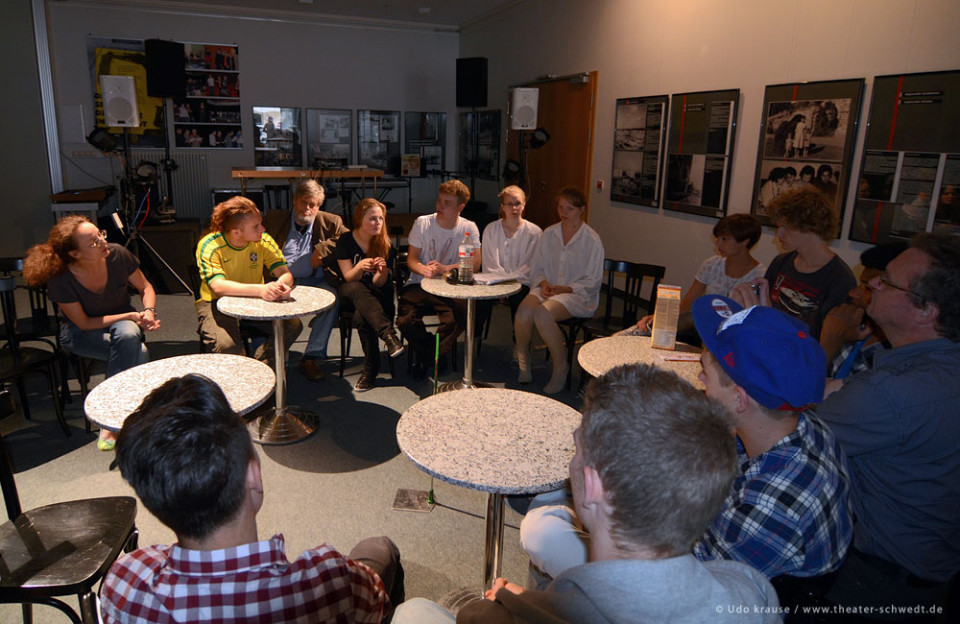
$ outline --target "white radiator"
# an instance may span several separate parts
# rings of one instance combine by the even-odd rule
[[[170,173],[172,185],[172,194],[167,188],[166,174],[163,169],[164,150],[155,148],[132,148],[131,153],[131,164],[134,168],[142,161],[153,163],[158,168],[160,197],[167,196],[171,197],[173,206],[176,210],[176,219],[198,219],[202,221],[208,219],[212,211],[212,199],[208,171],[208,156],[203,153],[186,152],[179,150],[171,156],[179,167]]]

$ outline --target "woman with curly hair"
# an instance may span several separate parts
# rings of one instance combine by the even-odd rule
[[[818,340],[824,318],[829,311],[846,300],[848,292],[856,286],[856,280],[849,266],[829,248],[828,243],[835,238],[839,226],[837,213],[830,198],[815,189],[803,188],[780,195],[770,207],[770,218],[777,225],[776,241],[784,252],[770,262],[764,277],[737,286],[730,296],[746,307],[757,305],[772,306],[807,323],[811,334]]]
[[[341,235],[337,242],[336,251],[339,268],[343,276],[343,282],[340,287],[340,297],[345,301],[351,302],[356,310],[354,319],[357,327],[365,358],[363,369],[355,387],[358,392],[369,390],[375,385],[380,363],[380,356],[378,338],[383,340],[387,348],[389,357],[395,358],[403,354],[404,348],[396,333],[393,321],[394,313],[394,293],[393,282],[390,278],[395,252],[391,247],[385,223],[385,206],[374,198],[364,198],[356,205],[353,217],[353,230]]]
[[[138,260],[123,246],[106,242],[106,235],[84,216],[69,216],[60,220],[51,230],[46,242],[33,246],[27,251],[23,273],[26,282],[33,287],[46,286],[49,298],[58,305],[62,319],[60,325],[60,342],[67,351],[78,356],[106,361],[106,378],[147,361],[149,357],[141,332],[157,330],[161,325],[156,315],[156,293],[140,269]],[[103,429],[97,446],[102,450],[112,450],[115,436]],[[138,312],[132,305],[128,285],[140,293],[143,308]]]

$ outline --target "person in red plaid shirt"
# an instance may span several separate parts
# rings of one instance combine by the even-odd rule
[[[264,495],[258,456],[242,418],[232,411],[221,389],[202,375],[188,375],[170,380],[149,395],[124,424],[116,444],[119,469],[148,510],[176,533],[178,542],[170,546],[150,546],[125,555],[113,564],[101,587],[102,622],[201,623],[291,623],[380,623],[403,599],[403,571],[395,544],[386,537],[370,538],[359,543],[346,558],[327,544],[306,551],[292,563],[285,557],[283,536],[279,534],[266,541],[258,541],[256,519]]]

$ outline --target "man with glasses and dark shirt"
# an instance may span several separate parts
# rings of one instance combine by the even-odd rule
[[[920,234],[912,240],[909,248],[890,262],[884,272],[870,281],[873,293],[866,312],[886,336],[892,348],[876,356],[873,368],[850,377],[841,389],[828,397],[815,412],[832,429],[851,463],[851,497],[856,520],[853,546],[828,597],[838,604],[875,607],[931,605],[945,598],[948,581],[960,571],[960,348],[960,237],[944,234]]]

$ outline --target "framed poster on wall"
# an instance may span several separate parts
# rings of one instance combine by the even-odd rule
[[[307,108],[307,132],[308,162],[309,166],[316,169],[327,168],[334,166],[345,166],[350,164],[352,137],[352,110],[346,109],[317,109]]]
[[[419,166],[416,172],[412,166],[405,168],[406,172],[402,175],[423,176],[443,171],[445,160],[446,130],[447,114],[440,112],[406,112],[404,118],[405,145],[404,150],[404,156],[410,156],[409,162],[419,161]]]
[[[666,209],[720,218],[726,214],[732,156],[740,93],[739,89],[676,94],[672,96],[666,165],[666,180],[663,206]]]
[[[302,167],[301,120],[301,109],[275,106],[254,106],[253,111],[255,158],[255,166],[275,166]]]
[[[658,208],[661,194],[660,184],[663,162],[664,131],[663,126],[667,112],[668,95],[625,98],[616,100],[616,112],[613,166],[611,181],[611,200],[631,203]]]
[[[234,45],[184,43],[186,93],[184,98],[174,98],[172,103],[176,146],[182,148],[243,148],[243,140],[240,107],[238,60],[238,47]]]
[[[862,101],[864,82],[863,78],[855,79],[774,85],[766,87],[751,211],[766,225],[771,225],[766,209],[781,193],[798,188],[816,188],[828,196],[836,207],[842,222],[854,146]]]
[[[400,111],[391,111],[358,110],[358,163],[372,168],[382,170],[388,175],[399,176],[401,167],[400,140]]]
[[[852,240],[879,244],[897,238],[908,238],[916,233],[933,230],[960,234],[960,198],[956,197],[960,179],[960,70],[875,77],[869,118],[853,216],[848,236]]]

